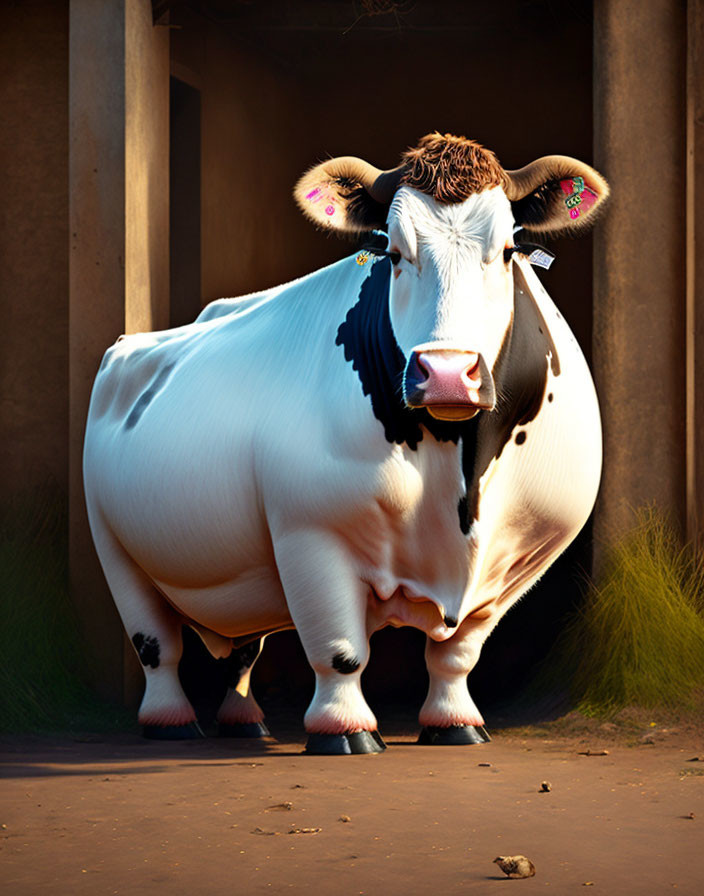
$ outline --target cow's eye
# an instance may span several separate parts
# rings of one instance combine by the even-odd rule
[[[504,263],[508,264],[514,252],[518,251],[518,246],[508,246],[504,248]]]
[[[391,251],[386,253],[390,259],[393,266],[398,265],[402,257],[400,252],[396,251]]]

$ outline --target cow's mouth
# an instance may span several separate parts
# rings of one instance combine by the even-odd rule
[[[429,414],[436,419],[443,421],[465,421],[471,419],[482,409],[478,406],[466,405],[441,405],[423,405]]]
[[[495,398],[493,378],[481,354],[457,350],[428,348],[423,350],[413,349],[404,376],[404,398],[409,408],[424,408],[435,419],[446,422],[461,422],[470,420],[481,410],[493,410]]]

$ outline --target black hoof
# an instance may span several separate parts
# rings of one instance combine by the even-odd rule
[[[205,738],[205,735],[197,721],[182,725],[169,725],[165,726],[151,725],[144,725],[142,728],[142,734],[144,738],[158,740],[188,740]]]
[[[341,755],[379,753],[384,751],[386,747],[378,731],[362,731],[346,734],[330,734],[310,733],[308,739],[305,750],[306,754],[323,755]]]
[[[492,740],[483,726],[468,726],[457,726],[443,727],[427,726],[422,729],[416,743],[423,745],[472,745],[486,743]]]
[[[270,736],[270,732],[264,723],[260,722],[248,723],[226,723],[220,722],[218,725],[218,737],[241,738],[260,738]]]

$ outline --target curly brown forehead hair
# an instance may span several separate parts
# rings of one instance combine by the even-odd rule
[[[402,157],[405,168],[400,183],[413,187],[443,203],[457,203],[466,200],[469,196],[495,186],[504,186],[507,181],[506,173],[493,153],[474,141],[461,137],[435,132],[422,138],[416,147],[408,149]]]

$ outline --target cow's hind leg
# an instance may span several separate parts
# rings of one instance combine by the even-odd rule
[[[478,660],[482,645],[488,633],[487,627],[473,623],[468,618],[453,637],[443,642],[427,641],[425,656],[429,679],[428,693],[420,713],[419,722],[423,726],[417,743],[425,745],[444,745],[477,744],[489,741],[489,736],[484,727],[484,721],[469,693],[467,685],[467,676]]]
[[[268,736],[269,732],[263,721],[265,715],[254,698],[251,688],[251,675],[254,664],[261,653],[265,638],[261,637],[239,648],[234,648],[228,660],[228,690],[217,714],[219,736],[227,737],[255,738]]]
[[[182,653],[182,620],[137,564],[132,560],[109,530],[94,512],[91,516],[91,526],[97,551],[114,600],[129,638],[143,666],[145,677],[145,690],[138,717],[145,737],[157,739],[187,739],[203,736],[193,708],[182,689],[178,675],[178,666]]]
[[[310,664],[315,674],[315,693],[304,720],[308,736],[306,752],[316,754],[378,753],[386,749],[377,729],[376,720],[362,693],[361,676],[369,658],[369,644],[366,624],[367,590],[354,574],[343,548],[333,537],[321,532],[297,532],[275,541],[276,560],[290,612]]]

